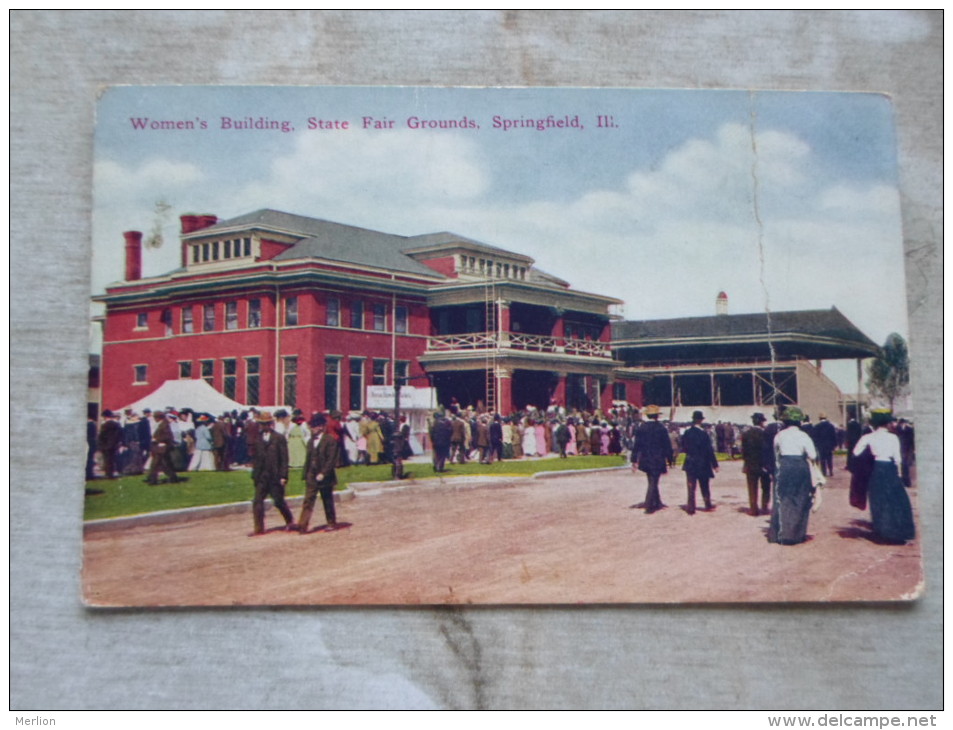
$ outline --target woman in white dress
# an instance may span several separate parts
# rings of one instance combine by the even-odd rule
[[[537,451],[536,426],[532,418],[528,418],[523,431],[522,448],[525,455],[530,456],[535,456]]]

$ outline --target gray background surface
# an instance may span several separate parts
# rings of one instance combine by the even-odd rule
[[[942,160],[942,14],[938,11],[844,12],[441,11],[421,12],[304,11],[300,12],[14,11],[11,15],[11,334],[10,709],[349,708],[353,707],[721,709],[936,709],[942,706],[941,264]],[[730,606],[118,611],[87,611],[80,603],[82,485],[89,274],[92,136],[96,91],[105,84],[338,84],[525,85],[852,90],[888,92],[895,100],[900,159],[920,484],[920,510],[927,579],[925,598],[908,606]]]

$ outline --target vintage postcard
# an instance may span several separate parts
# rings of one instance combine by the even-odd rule
[[[95,138],[89,413],[85,508],[83,598],[88,606],[558,604],[900,601],[923,591],[897,168],[891,101],[881,94],[559,88],[249,87],[108,87],[99,99]]]

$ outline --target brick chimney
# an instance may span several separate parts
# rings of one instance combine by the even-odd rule
[[[197,215],[193,214],[185,214],[180,216],[181,226],[181,235],[186,235],[205,228],[215,225],[218,221],[217,216],[208,214]],[[181,259],[183,268],[188,265],[189,257],[188,246],[183,240],[182,244]]]
[[[142,254],[142,232],[138,231],[127,231],[123,233],[125,241],[125,281],[132,281],[141,279],[141,275],[142,268],[141,264]]]
[[[199,222],[200,220],[199,216],[190,214],[180,215],[181,227],[181,231],[182,235],[191,233],[200,228]]]

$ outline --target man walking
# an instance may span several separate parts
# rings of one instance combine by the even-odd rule
[[[823,476],[833,476],[833,455],[837,440],[836,427],[827,419],[825,414],[821,412],[817,423],[810,434],[814,442]]]
[[[760,484],[761,489],[760,512],[767,512],[770,495],[771,483],[771,473],[764,461],[767,456],[773,460],[772,452],[764,447],[765,441],[764,424],[767,420],[763,413],[757,412],[752,415],[752,426],[743,432],[741,445],[743,464],[743,470],[746,476],[749,500],[749,514],[756,517],[760,514],[758,506],[758,489]]]
[[[187,480],[178,477],[174,468],[172,458],[172,453],[175,446],[174,438],[171,426],[164,412],[157,410],[154,415],[156,427],[151,436],[150,459],[150,468],[146,483],[154,485],[158,484],[158,474],[160,470],[168,477],[169,483],[175,483]]]
[[[271,496],[274,505],[285,520],[287,530],[296,529],[292,515],[285,501],[285,490],[288,480],[289,458],[287,442],[284,436],[274,430],[274,417],[270,412],[264,411],[257,418],[259,429],[258,439],[256,443],[251,476],[255,487],[253,502],[253,513],[254,535],[264,534],[264,501],[266,496]]]
[[[306,488],[297,530],[302,534],[307,533],[317,496],[320,493],[327,523],[326,530],[333,531],[337,526],[333,492],[337,482],[335,469],[338,461],[339,443],[335,436],[326,432],[327,420],[323,414],[315,414],[309,423],[312,433],[307,446],[307,455],[304,468],[304,477]]]
[[[648,483],[644,506],[645,514],[651,514],[665,507],[661,500],[659,489],[660,475],[667,472],[667,465],[672,453],[672,449],[666,428],[658,420],[661,411],[657,405],[648,405],[643,412],[649,420],[640,427],[636,433],[635,444],[630,458],[634,469],[646,473]]]
[[[686,511],[690,516],[696,513],[696,484],[700,489],[706,511],[711,510],[710,479],[715,476],[714,472],[718,470],[718,463],[709,437],[701,425],[704,420],[703,411],[695,410],[692,416],[692,425],[682,434],[681,447],[686,456],[682,469],[686,474],[688,497]]]

